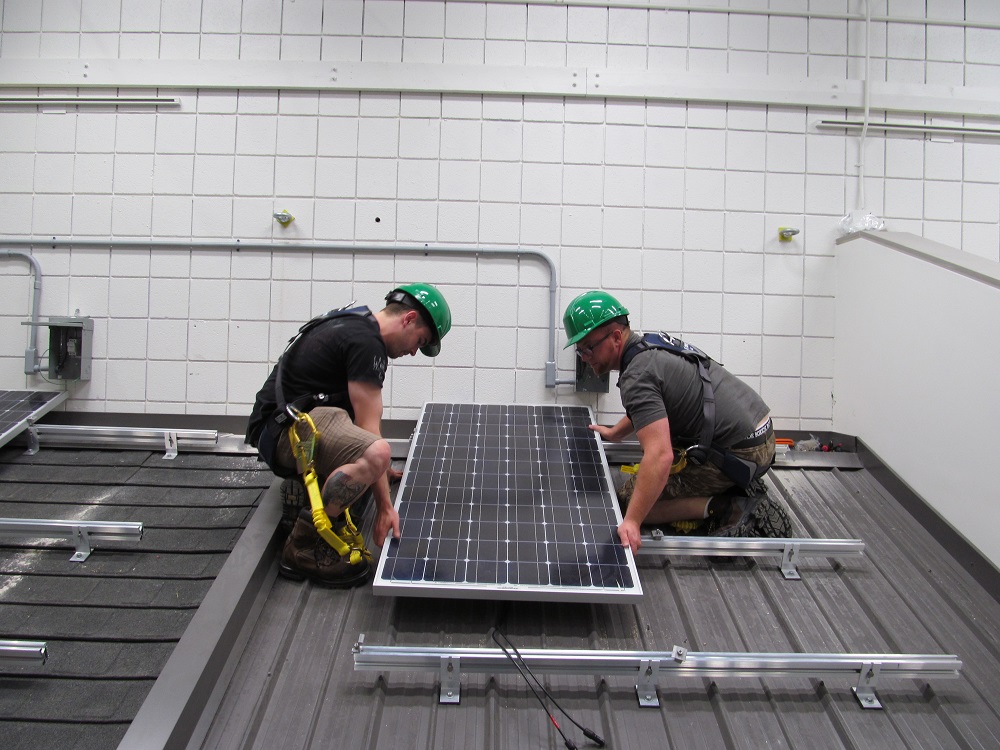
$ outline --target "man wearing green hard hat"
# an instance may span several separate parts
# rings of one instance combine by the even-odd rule
[[[640,469],[619,492],[624,519],[618,530],[621,543],[636,551],[640,545],[640,525],[670,525],[675,532],[722,536],[787,537],[792,532],[788,516],[781,504],[768,496],[762,477],[774,460],[775,442],[767,405],[753,389],[692,345],[663,332],[645,333],[631,330],[628,309],[606,291],[588,291],[576,297],[566,309],[563,320],[569,346],[576,346],[577,355],[599,375],[615,370],[620,372],[618,384],[627,416],[612,426],[591,425],[605,440],[619,441],[635,432],[643,452]]]
[[[419,352],[434,358],[441,350],[441,339],[451,330],[451,311],[441,292],[432,284],[415,283],[398,286],[387,294],[385,307],[377,312],[352,304],[317,317],[304,324],[292,339],[259,392],[248,425],[247,438],[276,475],[286,478],[281,487],[283,511],[282,526],[290,534],[284,545],[279,571],[285,577],[339,587],[360,586],[367,581],[371,559],[347,509],[370,489],[377,508],[373,541],[380,547],[389,533],[399,537],[399,518],[391,502],[387,475],[391,457],[389,444],[381,437],[382,389],[388,360]],[[310,506],[307,486],[316,487],[316,503]]]

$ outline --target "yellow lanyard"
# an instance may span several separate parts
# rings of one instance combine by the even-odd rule
[[[365,546],[363,538],[354,523],[348,510],[344,510],[346,524],[343,531],[347,541],[332,530],[332,525],[324,507],[314,465],[316,447],[320,434],[309,414],[288,405],[288,411],[295,418],[288,431],[289,441],[298,472],[302,475],[309,498],[313,521],[318,534],[340,555],[349,557],[350,564],[355,565],[360,563],[363,559],[371,561],[371,553]],[[306,437],[299,436],[300,427],[305,431]]]

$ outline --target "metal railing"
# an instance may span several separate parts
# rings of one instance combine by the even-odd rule
[[[0,640],[0,666],[16,666],[28,664],[35,665],[43,665],[47,659],[47,646],[46,642],[10,640]]]
[[[797,580],[801,578],[796,566],[800,557],[815,556],[864,555],[865,543],[858,539],[767,538],[740,538],[655,535],[642,535],[638,555],[661,555],[767,557],[781,556],[780,569],[786,579]]]
[[[19,535],[41,538],[65,539],[74,545],[77,551],[69,558],[74,562],[83,562],[91,555],[93,541],[141,541],[143,534],[143,524],[139,522],[117,522],[29,519],[0,518],[0,536]]]
[[[644,707],[658,707],[657,686],[668,676],[709,678],[782,676],[823,677],[834,675],[850,675],[859,678],[853,690],[862,708],[882,708],[874,690],[878,680],[883,677],[906,678],[925,677],[958,678],[963,664],[955,655],[792,653],[692,652],[676,645],[671,652],[534,649],[517,649],[522,664],[536,674],[617,676],[635,678],[638,701]],[[488,674],[517,672],[504,650],[497,648],[425,647],[415,646],[373,646],[366,644],[362,633],[353,649],[355,670],[382,671],[391,670],[437,672],[440,676],[440,703],[457,703],[460,695],[460,676],[461,672]]]
[[[181,446],[187,451],[212,451],[218,447],[220,438],[217,430],[96,426],[53,425],[38,425],[29,428],[29,454],[36,453],[43,443],[47,446],[103,448],[140,448],[163,449],[165,459],[175,459]]]

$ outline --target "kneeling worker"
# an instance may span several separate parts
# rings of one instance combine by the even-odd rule
[[[389,533],[399,537],[399,518],[390,499],[388,477],[391,455],[389,443],[381,437],[382,389],[388,360],[419,352],[432,357],[439,353],[442,339],[451,328],[451,310],[438,288],[418,282],[394,288],[386,297],[386,307],[374,313],[365,306],[333,310],[306,323],[291,341],[258,394],[248,425],[247,438],[277,475],[286,478],[282,488],[285,523],[290,529],[278,571],[285,577],[339,587],[362,586],[370,572],[369,556],[347,510],[370,486],[377,510],[373,541],[380,547]],[[304,485],[294,476],[306,473],[306,484],[321,487],[322,510],[315,506],[322,523],[310,512]],[[302,422],[309,426],[305,436],[295,430]],[[313,469],[320,480],[311,483],[308,475]],[[309,436],[319,438],[301,445]]]
[[[783,507],[768,496],[761,478],[774,461],[775,442],[767,405],[753,389],[695,347],[665,333],[644,334],[630,330],[628,310],[615,298],[604,291],[592,291],[579,295],[567,308],[563,318],[568,344],[599,375],[616,370],[626,416],[613,426],[591,425],[605,440],[619,441],[635,432],[643,452],[640,472],[627,482],[620,494],[625,519],[617,530],[622,544],[636,551],[640,545],[640,524],[669,524],[717,536],[788,537],[792,528]]]

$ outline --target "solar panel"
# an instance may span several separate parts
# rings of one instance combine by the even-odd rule
[[[4,445],[18,435],[33,422],[62,402],[68,397],[68,393],[64,391],[14,391],[0,390],[0,446]]]
[[[395,504],[401,519],[401,539],[387,542],[376,571],[374,593],[419,596],[566,601],[617,601],[642,594],[632,554],[620,544],[616,530],[621,518],[601,440],[588,426],[594,420],[586,406],[429,403],[422,408]]]

